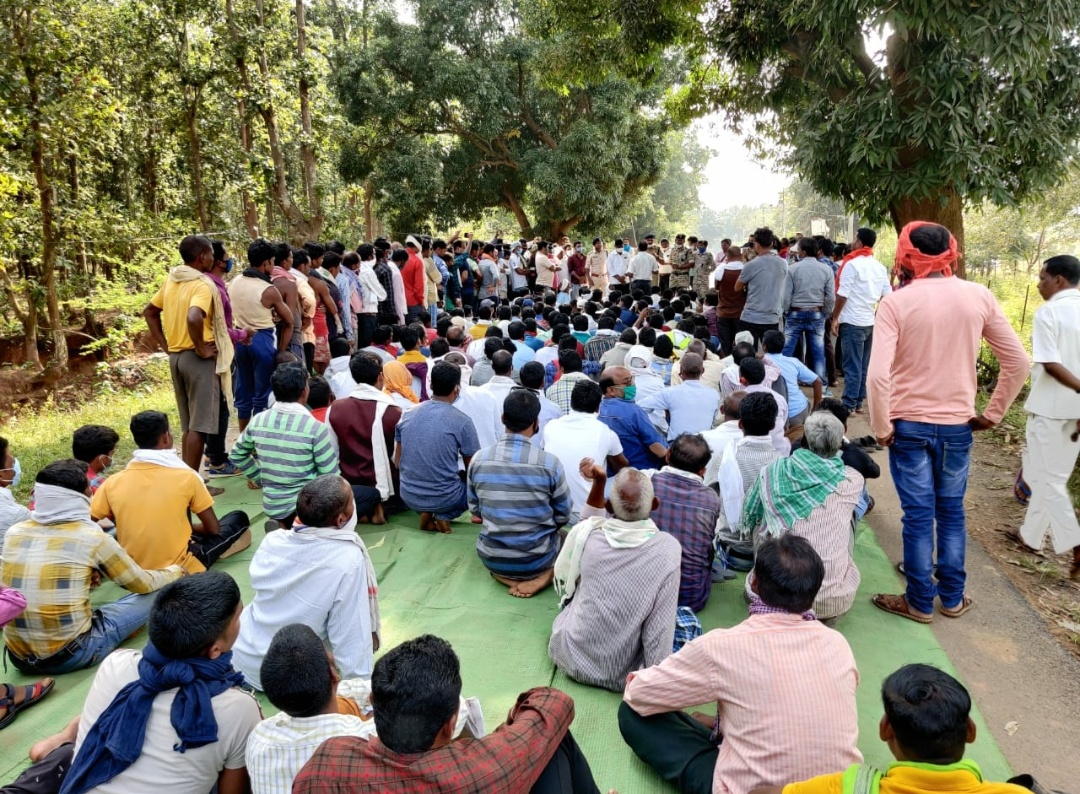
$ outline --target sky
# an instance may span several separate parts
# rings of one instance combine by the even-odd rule
[[[755,157],[745,145],[741,137],[726,127],[721,114],[712,114],[695,122],[694,127],[701,144],[715,152],[705,168],[705,183],[699,187],[699,197],[703,205],[714,210],[720,210],[739,205],[777,204],[781,190],[793,180],[791,174],[774,170],[774,165]]]

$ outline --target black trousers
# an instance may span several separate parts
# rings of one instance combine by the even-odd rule
[[[683,794],[711,794],[713,787],[713,777],[719,749],[710,738],[710,730],[682,711],[670,712],[643,718],[624,702],[619,705],[618,720],[621,734],[626,742],[637,755],[666,780],[677,785]]]
[[[206,436],[206,443],[205,450],[212,466],[221,466],[229,459],[226,450],[226,440],[230,418],[227,401],[223,391],[219,388],[219,414],[218,433]]]
[[[356,516],[361,517],[370,517],[381,502],[381,495],[377,488],[369,486],[352,484],[351,487],[354,496]]]
[[[378,324],[376,314],[357,314],[357,344],[356,349],[359,350],[365,347],[370,346],[373,340],[373,336]]]
[[[760,349],[762,338],[765,332],[771,330],[778,330],[779,323],[765,324],[751,323],[739,320],[739,331],[748,331],[753,335],[755,347]]]
[[[227,514],[219,520],[220,531],[218,535],[199,534],[193,533],[189,546],[191,553],[208,569],[224,555],[249,528],[250,523],[248,515],[243,511],[237,510]]]
[[[74,743],[65,743],[55,749],[42,759],[22,772],[15,781],[0,788],[0,794],[57,794],[70,767],[74,756]]]
[[[552,758],[531,790],[531,794],[598,794],[598,789],[593,777],[588,763],[569,730],[568,730]]]
[[[730,355],[733,349],[735,336],[739,332],[741,321],[737,318],[733,318],[717,317],[717,325],[718,337],[721,353],[724,356]]]

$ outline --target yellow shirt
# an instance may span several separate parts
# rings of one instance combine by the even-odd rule
[[[187,316],[190,307],[201,308],[205,314],[203,330],[203,342],[214,341],[212,317],[213,298],[212,287],[201,279],[177,283],[170,278],[167,278],[150,301],[152,305],[162,310],[162,323],[167,342],[169,352],[179,352],[194,349],[194,344],[188,331]]]
[[[198,474],[193,471],[134,461],[123,470],[108,477],[91,499],[91,512],[94,520],[109,516],[117,525],[117,539],[133,560],[146,570],[160,569],[176,563],[190,573],[204,572],[205,568],[188,550],[192,531],[188,511],[197,514],[213,506],[214,502]]]
[[[897,763],[890,765],[880,781],[879,794],[982,794],[1031,794],[1026,789],[1012,784],[984,781],[975,772],[979,768],[974,762],[965,760],[959,764],[944,766],[921,764]],[[842,794],[844,772],[816,777],[804,782],[785,785],[782,794]]]

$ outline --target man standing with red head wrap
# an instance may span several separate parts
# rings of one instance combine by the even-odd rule
[[[890,469],[903,511],[902,530],[907,589],[904,595],[877,594],[872,600],[880,609],[924,624],[932,621],[935,596],[945,617],[958,617],[971,608],[972,600],[964,593],[966,533],[964,506],[973,430],[985,430],[1000,421],[1026,380],[1030,360],[989,289],[952,276],[952,267],[957,258],[957,244],[948,229],[933,223],[913,222],[903,228],[897,245],[896,268],[912,281],[904,288],[884,297],[879,306],[866,386],[872,427],[879,442],[890,447]],[[976,415],[974,405],[977,383],[975,366],[983,338],[989,343],[1000,363],[999,381],[984,414]],[[937,554],[937,583],[933,581],[935,547]]]

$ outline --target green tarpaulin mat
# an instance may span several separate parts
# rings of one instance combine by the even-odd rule
[[[569,693],[575,699],[576,715],[572,730],[590,763],[601,792],[614,788],[623,794],[675,790],[646,768],[621,741],[616,716],[620,695],[574,683],[553,667],[546,650],[551,625],[559,607],[552,588],[529,600],[513,598],[487,574],[474,551],[477,528],[466,519],[455,523],[453,534],[444,536],[420,532],[415,514],[407,513],[393,517],[386,526],[358,528],[370,551],[378,575],[384,649],[427,632],[449,640],[461,659],[464,695],[479,697],[490,731],[502,721],[522,690],[550,684]],[[883,765],[891,760],[887,747],[877,738],[881,707],[879,690],[882,679],[905,662],[926,662],[956,673],[929,627],[884,615],[869,603],[872,592],[898,592],[898,577],[868,528],[860,530],[855,557],[863,577],[857,604],[837,625],[853,647],[861,678],[858,696],[860,747],[868,762]],[[90,670],[59,676],[54,692],[0,733],[0,781],[9,782],[27,764],[26,755],[31,743],[60,729],[78,713],[94,673]],[[247,566],[264,531],[259,492],[247,489],[242,477],[214,481],[227,488],[215,507],[219,514],[241,507],[252,515],[253,547],[218,564],[236,578],[247,600],[251,595]],[[746,617],[741,579],[715,586],[709,604],[699,615],[705,630],[733,625]],[[967,754],[981,764],[987,779],[1006,780],[1010,769],[978,713],[979,738]],[[119,597],[123,591],[109,583],[96,591],[95,600],[106,601]],[[31,682],[9,665],[1,680],[17,684]],[[138,648],[145,642],[145,631],[127,644]],[[265,714],[274,711],[263,698]]]

